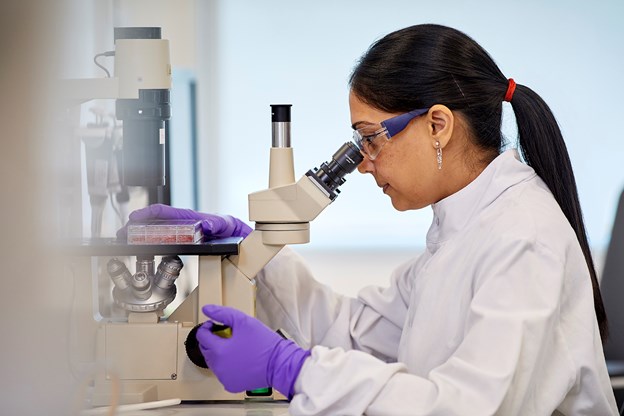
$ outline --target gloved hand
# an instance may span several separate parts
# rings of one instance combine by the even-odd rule
[[[242,221],[232,216],[202,213],[189,209],[176,208],[162,204],[154,204],[134,211],[130,214],[128,223],[123,227],[117,231],[117,238],[124,241],[127,237],[127,227],[129,223],[148,220],[165,219],[173,220],[178,219],[202,220],[202,229],[205,236],[210,236],[219,238],[226,237],[245,237],[253,230],[249,226]]]
[[[272,387],[291,399],[294,394],[294,385],[305,359],[310,355],[310,351],[301,348],[291,340],[286,340],[256,319],[234,308],[215,305],[205,305],[202,310],[210,319],[231,327],[232,334],[230,338],[223,338],[211,332],[212,322],[207,320],[198,330],[196,336],[201,351],[209,367],[228,391],[232,393],[268,387]]]

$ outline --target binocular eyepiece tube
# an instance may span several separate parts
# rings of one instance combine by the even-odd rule
[[[319,168],[314,168],[305,174],[316,183],[328,196],[333,201],[339,192],[338,187],[342,185],[345,181],[344,177],[353,171],[363,160],[363,156],[358,146],[353,142],[346,142],[334,154],[331,160],[322,164]],[[271,104],[271,110],[272,132],[272,149],[286,148],[290,148],[291,136],[290,132],[291,118],[291,104]]]
[[[306,175],[317,182],[327,192],[329,197],[333,200],[337,195],[341,191],[337,188],[347,181],[343,178],[348,174],[354,171],[363,160],[363,156],[355,143],[351,142],[346,142],[335,152],[330,161],[321,164],[320,168],[315,168],[307,172]]]

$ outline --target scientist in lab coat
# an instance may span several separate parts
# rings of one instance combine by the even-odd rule
[[[365,157],[358,170],[372,175],[378,187],[399,211],[432,207],[434,219],[426,236],[426,252],[395,269],[388,288],[365,287],[355,299],[342,296],[315,281],[300,256],[285,248],[257,275],[257,320],[231,308],[207,304],[203,311],[210,319],[197,333],[203,356],[228,391],[241,391],[271,385],[290,398],[289,412],[294,415],[532,415],[617,415],[617,410],[602,350],[607,324],[579,204],[573,172],[562,134],[548,106],[532,89],[504,76],[487,52],[468,36],[451,28],[435,25],[418,25],[396,31],[375,42],[363,56],[351,74],[349,102],[355,140]],[[134,216],[189,215],[207,220],[216,235],[245,235],[251,230],[239,219],[152,205]],[[502,102],[510,102],[518,124],[518,148],[506,150],[501,130]],[[232,326],[232,338],[223,339],[211,332],[212,320]],[[283,339],[274,333],[273,329],[284,328],[297,343]]]

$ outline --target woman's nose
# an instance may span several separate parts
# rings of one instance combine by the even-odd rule
[[[359,164],[357,168],[359,172],[363,174],[368,173],[372,173],[373,171],[374,166],[372,162],[369,158],[365,156],[362,162]]]

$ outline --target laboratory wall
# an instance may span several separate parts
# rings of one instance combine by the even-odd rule
[[[198,54],[212,57],[208,70],[215,79],[211,107],[203,109],[205,140],[211,141],[219,156],[212,173],[221,179],[216,187],[203,187],[202,207],[214,208],[246,217],[246,193],[266,187],[270,136],[269,103],[293,103],[293,143],[297,173],[302,173],[330,157],[333,151],[351,136],[347,99],[349,74],[360,56],[372,42],[390,31],[417,23],[437,23],[453,26],[469,34],[486,48],[506,75],[538,92],[552,108],[564,133],[575,170],[582,204],[592,244],[600,248],[607,244],[617,196],[624,185],[624,172],[620,167],[624,146],[621,134],[614,126],[622,110],[621,98],[624,87],[618,80],[624,64],[622,19],[624,15],[624,4],[619,1],[586,2],[582,1],[481,1],[477,3],[461,1],[430,2],[416,1],[335,1],[323,0],[312,2],[226,0],[202,3],[198,11],[200,38],[215,36]],[[396,213],[369,176],[350,175],[341,196],[313,225],[313,244],[338,246],[371,245],[388,247],[421,245],[423,233],[429,225],[430,212]],[[507,125],[507,132],[513,140],[514,130]]]

